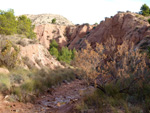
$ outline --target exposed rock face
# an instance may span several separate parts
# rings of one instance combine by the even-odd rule
[[[34,32],[35,31],[37,35],[37,38],[42,45],[47,48],[49,48],[50,42],[50,41],[54,39],[58,42],[61,47],[67,44],[67,37],[65,36],[66,30],[66,26],[61,25],[48,24],[44,25],[40,25],[36,27],[35,28]]]
[[[32,44],[25,46],[26,47],[20,46],[20,53],[24,60],[24,63],[30,68],[37,68],[39,69],[44,68],[55,69],[57,67],[62,67],[63,69],[63,66],[53,57],[49,54],[48,50],[41,45],[39,44]]]
[[[20,47],[19,59],[22,59],[19,65],[19,66],[24,68],[27,69],[33,68],[42,69],[42,68],[55,69],[57,67],[63,68],[65,66],[63,66],[52,56],[51,56],[49,52],[43,45],[39,44],[39,42],[35,40],[33,40],[26,38],[21,38],[20,39],[21,35],[14,35],[10,36],[1,36],[0,39],[0,45],[2,41],[10,40],[13,44],[18,46],[19,49]],[[0,69],[0,72],[5,72],[5,70]],[[7,74],[7,71],[6,72]]]
[[[0,74],[9,74],[9,70],[5,68],[0,68]]]
[[[76,48],[76,49],[80,46],[80,42],[84,39],[89,36],[90,32],[94,29],[92,28],[95,28],[95,25],[83,24],[84,25],[80,25],[72,27],[71,26],[67,27],[66,32],[68,40],[68,47],[71,49]]]
[[[52,23],[52,19],[56,18],[56,24],[61,25],[73,25],[73,23],[72,22],[68,20],[64,17],[60,15],[50,14],[45,14],[33,15],[29,15],[27,14],[26,16],[31,19],[32,23],[37,26],[43,24],[51,24]]]
[[[113,37],[117,40],[117,44],[121,44],[123,40],[127,39],[128,40],[134,42],[135,44],[139,43],[142,39],[148,35],[150,35],[150,28],[149,24],[145,18],[140,15],[128,12],[126,13],[119,13],[115,15],[116,16],[110,18],[106,18],[104,22],[103,20],[98,26],[94,25],[93,26],[91,25],[86,24],[74,26],[69,26],[55,25],[49,24],[37,26],[35,29],[35,31],[37,34],[38,39],[42,45],[43,45],[47,48],[49,48],[50,42],[50,40],[55,39],[59,43],[61,47],[66,45],[71,49],[75,48],[78,49],[85,47],[85,45],[84,40],[88,40],[91,44],[93,46],[95,46],[96,43],[102,43],[104,42],[111,37]]]
[[[81,38],[85,38],[89,33],[92,29],[94,26],[89,25],[87,24],[75,26],[66,26],[60,25],[48,24],[44,24],[46,25],[42,25],[36,26],[34,31],[36,32],[37,36],[37,38],[42,45],[47,48],[49,48],[50,42],[50,41],[54,39],[58,42],[60,47],[65,46],[69,46],[70,49],[72,49],[77,46],[78,46],[78,42],[79,42]]]
[[[140,49],[144,50],[148,48],[146,47],[150,47],[150,35],[144,38],[136,45],[136,49]]]
[[[105,21],[101,22],[96,28],[89,33],[89,35],[78,44],[80,46],[75,45],[77,49],[83,48],[85,45],[84,41],[85,39],[89,41],[93,47],[94,45],[95,47],[95,43],[102,43],[104,42],[111,37],[114,37],[116,39],[117,43],[117,44],[121,44],[123,40],[127,39],[128,40],[134,42],[136,44],[140,42],[143,38],[149,35],[150,35],[150,27],[149,23],[145,20],[141,18],[139,18],[138,14],[128,13],[118,13],[118,14],[111,18],[106,18]]]

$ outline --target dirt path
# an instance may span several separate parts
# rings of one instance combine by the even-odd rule
[[[74,108],[74,103],[79,100],[84,91],[87,90],[87,86],[85,85],[83,81],[80,80],[76,80],[69,83],[64,83],[59,87],[52,89],[48,89],[43,96],[41,96],[36,100],[35,104],[27,103],[28,104],[20,103],[13,103],[6,101],[3,99],[0,104],[0,113],[73,113],[72,109]]]

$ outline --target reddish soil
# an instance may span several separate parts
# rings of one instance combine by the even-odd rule
[[[77,101],[82,97],[80,96],[84,94],[82,93],[88,88],[84,83],[84,82],[80,80],[76,80],[69,83],[68,82],[64,83],[59,87],[52,89],[48,89],[45,93],[45,94],[36,99],[35,104],[27,103],[27,104],[19,102],[9,102],[2,98],[1,97],[0,106],[0,113],[73,113],[73,111],[72,111],[75,106],[74,106]]]

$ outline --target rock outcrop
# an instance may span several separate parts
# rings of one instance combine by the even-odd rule
[[[40,25],[35,27],[35,30],[34,30],[37,35],[37,38],[42,45],[47,48],[49,48],[50,42],[50,41],[54,39],[58,42],[61,47],[66,45],[67,43],[66,30],[66,26],[60,25],[50,24],[46,24],[44,25]]]
[[[52,19],[56,18],[56,24],[61,25],[73,25],[73,23],[72,22],[68,20],[64,17],[60,15],[52,14],[46,14],[32,15],[27,14],[26,16],[31,19],[32,23],[36,26],[44,24],[51,24],[52,23]]]
[[[36,40],[33,40],[25,38],[19,38],[22,37],[18,35],[6,36],[2,35],[0,39],[0,43],[4,41],[4,42],[8,40],[12,42],[10,43],[13,43],[13,45],[17,45],[18,48],[20,48],[19,54],[18,58],[20,59],[20,63],[19,66],[24,68],[27,69],[33,68],[42,69],[42,68],[55,69],[57,67],[63,68],[65,66],[63,66],[52,56],[50,54],[48,50]],[[0,45],[0,49],[1,49],[1,45]]]
[[[63,67],[55,58],[51,56],[47,49],[43,46],[39,44],[32,44],[28,45],[23,47],[24,46],[20,46],[20,54],[22,58],[24,63],[29,67],[27,68],[32,68],[43,69],[41,68],[56,69],[54,68],[59,67],[63,68]]]
[[[91,31],[87,37],[81,40],[78,44],[73,46],[77,48],[78,49],[83,48],[85,45],[84,40],[88,40],[91,44],[93,46],[95,46],[95,43],[102,43],[109,39],[110,37],[114,37],[116,39],[117,43],[117,44],[121,44],[123,40],[129,40],[129,41],[134,43],[137,44],[143,39],[148,36],[150,36],[150,26],[147,20],[143,19],[145,18],[137,14],[131,13],[119,13],[113,17],[109,18],[106,18],[104,22],[103,20],[96,28]]]
[[[71,50],[72,49],[77,46],[78,46],[78,44],[80,40],[80,39],[84,38],[89,35],[89,33],[93,28],[96,25],[82,24],[84,25],[70,26],[59,25],[51,24],[43,24],[45,25],[40,25],[35,27],[35,30],[34,30],[37,35],[37,38],[42,45],[47,48],[49,48],[49,47],[51,40],[55,39],[59,44],[60,47],[64,46],[68,46]]]
[[[5,68],[0,68],[0,74],[9,74],[9,70]]]
[[[92,30],[96,28],[96,25],[82,24],[84,25],[72,26],[67,27],[66,31],[68,42],[68,44],[67,44],[70,49],[76,48],[77,49],[80,45],[80,43],[82,40],[87,38]]]

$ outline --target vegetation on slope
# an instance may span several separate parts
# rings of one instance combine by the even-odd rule
[[[10,74],[6,75],[7,74],[1,74],[0,72],[0,91],[4,96],[6,95],[10,95],[8,99],[11,101],[29,102],[33,102],[37,97],[40,94],[44,93],[44,91],[48,90],[48,88],[52,89],[49,91],[50,94],[53,89],[52,87],[60,85],[64,80],[70,81],[75,79],[74,72],[72,69],[63,69],[51,70],[47,70],[47,71],[43,69],[44,70],[27,70],[19,68],[14,68],[16,69],[11,70]]]
[[[0,41],[0,67],[2,67],[3,66],[9,68],[7,69],[11,69],[17,66],[20,61],[18,54],[19,56],[19,50],[20,52],[19,48],[10,41],[8,40],[4,41]]]
[[[102,110],[106,111],[108,106],[113,108],[117,110],[118,106],[125,110],[132,112],[134,111],[134,107],[132,110],[132,107],[135,106],[140,106],[139,109],[143,109],[144,113],[145,112],[149,111],[150,105],[149,103],[150,99],[150,93],[149,95],[150,87],[150,77],[149,79],[150,70],[147,64],[149,61],[148,56],[146,53],[142,53],[139,51],[134,49],[131,43],[124,41],[123,44],[116,47],[115,45],[116,41],[112,39],[110,40],[104,44],[97,44],[95,50],[87,43],[87,47],[86,49],[82,49],[77,55],[75,59],[74,64],[76,66],[80,68],[81,70],[79,75],[81,75],[87,80],[88,84],[95,86],[99,90],[95,96],[95,94],[88,96],[84,98],[82,104],[84,105],[81,105],[83,109],[89,109],[93,108],[93,107],[97,109],[97,112],[102,112],[101,109]],[[131,107],[129,103],[133,105],[133,106]]]
[[[49,51],[51,55],[55,56],[57,59],[57,60],[62,61],[68,63],[69,63],[74,59],[76,51],[75,49],[71,50],[70,50],[66,47],[62,47],[59,51],[59,48],[58,44],[55,40],[51,40],[53,41],[51,42]]]
[[[15,17],[14,12],[14,10],[12,9],[10,9],[7,11],[0,10],[0,34],[10,35],[17,34],[22,34],[26,36],[27,38],[31,38],[31,39],[36,37],[35,33],[33,32],[34,28],[34,26],[32,24],[31,20],[27,18],[27,17],[23,15],[18,17]]]

